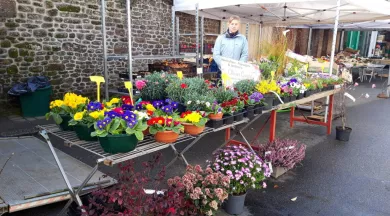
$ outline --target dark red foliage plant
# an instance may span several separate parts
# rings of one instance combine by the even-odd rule
[[[161,154],[157,154],[152,160],[142,163],[142,171],[136,171],[134,161],[124,163],[119,166],[120,172],[118,178],[118,183],[109,188],[102,188],[95,191],[91,194],[88,205],[83,207],[87,212],[83,215],[98,216],[139,216],[143,215],[152,216],[157,216],[180,215],[185,215],[187,211],[191,209],[185,199],[185,194],[175,187],[169,187],[165,184],[161,184],[165,178],[165,168],[160,168]],[[144,189],[149,189],[154,190],[158,193],[147,194]],[[157,191],[161,188],[169,188],[163,191]]]

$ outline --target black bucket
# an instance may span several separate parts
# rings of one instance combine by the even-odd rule
[[[336,129],[336,139],[340,141],[349,141],[350,135],[352,131],[352,128],[347,127],[346,126],[344,131],[342,126],[337,126]]]

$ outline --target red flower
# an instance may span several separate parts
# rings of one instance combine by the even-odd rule
[[[161,117],[157,117],[156,120],[156,124],[164,125],[165,123],[165,118]]]
[[[141,101],[140,104],[144,105],[149,104],[151,103],[148,101]]]
[[[149,126],[156,124],[156,122],[157,118],[152,118],[148,120],[147,123]]]
[[[173,121],[173,119],[169,118],[166,119],[166,124],[167,126],[171,126],[171,125]]]
[[[188,87],[187,84],[183,83],[179,86],[183,89],[186,89]]]
[[[180,122],[176,121],[174,121],[174,125],[176,126],[180,124]]]
[[[122,108],[118,107],[118,108],[113,109],[113,111],[119,114],[123,114],[124,112]]]
[[[192,111],[187,111],[183,113],[182,113],[180,117],[183,118],[187,115],[192,113]]]
[[[121,99],[123,103],[123,104],[130,105],[132,104],[132,100],[131,100],[130,96],[122,96]]]
[[[172,213],[172,215],[175,215],[176,214],[176,210],[172,207],[168,209],[166,213],[169,214],[167,213]]]
[[[153,115],[153,111],[147,111],[147,115],[150,116],[152,116]]]

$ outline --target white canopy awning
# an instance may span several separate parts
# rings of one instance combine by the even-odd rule
[[[191,14],[195,14],[196,5],[198,2],[199,15],[213,19],[222,20],[227,19],[232,15],[237,15],[241,17],[243,22],[256,23],[262,23],[266,25],[283,26],[310,24],[329,24],[334,23],[336,10],[337,0],[246,0],[174,0],[175,10]],[[342,0],[340,10],[340,23],[353,22],[361,22],[371,20],[377,20],[390,19],[390,2],[383,0]]]
[[[339,30],[344,30],[342,29],[349,30],[358,30],[363,31],[365,30],[370,31],[383,30],[390,29],[390,19],[385,19],[387,20],[377,20],[362,22],[341,23],[338,26]],[[313,24],[311,25],[303,25],[289,26],[292,28],[304,28],[323,29],[333,29],[335,25],[331,24]]]

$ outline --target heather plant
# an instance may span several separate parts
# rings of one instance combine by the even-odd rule
[[[228,195],[227,191],[229,187],[230,183],[230,178],[222,174],[221,172],[215,171],[210,168],[203,170],[199,165],[193,166],[189,165],[187,167],[185,175],[182,177],[177,176],[168,180],[168,186],[180,189],[178,190],[184,192],[187,200],[188,201],[187,206],[192,206],[191,202],[197,211],[197,215],[215,215],[217,210],[224,200],[228,199]],[[192,210],[189,212],[194,213],[194,211]]]
[[[265,160],[271,162],[273,167],[284,167],[288,169],[293,168],[296,164],[300,162],[304,159],[305,155],[306,146],[300,143],[296,140],[282,139],[278,139],[263,145],[259,145],[259,155],[264,156]]]
[[[230,178],[230,183],[229,194],[236,195],[241,195],[246,193],[250,188],[256,189],[260,189],[267,186],[263,181],[271,175],[270,170],[267,165],[260,157],[253,152],[242,146],[231,145],[218,150],[214,155],[214,161],[211,162],[209,166],[216,172],[220,172],[226,175]]]

